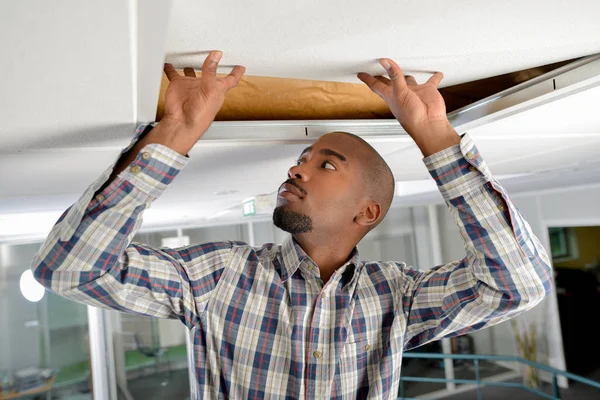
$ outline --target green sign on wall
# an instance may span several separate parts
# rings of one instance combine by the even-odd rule
[[[252,200],[245,201],[243,204],[243,215],[246,216],[251,216],[256,215],[255,199],[250,199]]]

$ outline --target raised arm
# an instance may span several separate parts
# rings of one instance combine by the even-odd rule
[[[405,270],[402,303],[410,305],[401,311],[407,316],[406,348],[412,348],[440,338],[462,334],[494,325],[532,308],[551,292],[552,284],[552,273],[547,254],[527,222],[513,203],[502,186],[494,179],[481,155],[468,135],[463,135],[461,143],[424,159],[426,164],[445,200],[449,210],[458,226],[465,245],[465,256],[462,260],[435,267],[426,272]]]
[[[436,267],[424,272],[407,268],[400,272],[397,284],[399,299],[399,311],[406,319],[405,349],[410,349],[435,340],[490,326],[503,321],[533,307],[549,294],[552,288],[551,267],[545,250],[503,188],[493,177],[477,148],[468,135],[459,136],[447,120],[444,101],[437,88],[443,76],[438,72],[424,84],[418,85],[412,77],[405,77],[397,63],[385,58],[381,63],[387,69],[391,79],[363,74],[358,76],[387,102],[395,116],[422,151],[425,163],[459,228],[465,244],[466,257],[461,260]]]
[[[73,300],[96,306],[164,318],[179,318],[190,328],[197,323],[198,317],[227,264],[233,243],[225,242],[189,246],[176,249],[158,248],[130,242],[142,223],[143,212],[157,199],[190,160],[186,155],[211,124],[223,103],[226,92],[237,85],[244,71],[243,67],[236,67],[226,78],[217,78],[216,71],[221,52],[212,52],[205,61],[202,76],[197,78],[193,69],[185,68],[185,76],[180,76],[170,64],[165,65],[165,71],[171,83],[166,93],[165,114],[160,123],[140,126],[130,145],[121,152],[119,159],[91,184],[78,201],[63,213],[34,258],[32,268],[35,278],[48,289]]]

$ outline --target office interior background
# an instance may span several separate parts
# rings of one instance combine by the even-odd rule
[[[554,266],[557,279],[556,296],[547,299],[537,307],[517,318],[520,330],[536,327],[537,361],[546,364],[564,363],[562,369],[597,378],[599,366],[597,361],[600,348],[589,325],[598,311],[592,306],[598,303],[598,265],[600,246],[600,187],[517,194],[514,200],[536,233],[555,254]],[[0,246],[1,295],[0,369],[4,374],[31,367],[52,368],[56,377],[51,391],[52,399],[87,399],[91,389],[90,331],[88,307],[46,292],[31,301],[26,298],[28,286],[20,281],[28,274],[31,260],[42,243],[36,241],[28,243],[5,243]],[[102,358],[103,368],[115,368],[115,384],[119,398],[149,399],[172,398],[188,399],[190,387],[185,327],[177,320],[160,320],[112,311],[101,311],[105,315],[99,319],[102,340],[112,341],[113,353]],[[374,260],[401,259],[418,268],[425,269],[438,263],[462,257],[463,245],[458,230],[445,205],[394,207],[383,223],[359,243],[361,258]],[[133,240],[159,247],[168,244],[200,243],[224,238],[252,243],[281,243],[287,234],[275,227],[267,216],[240,217],[240,223],[192,228],[178,228],[138,233]],[[451,351],[490,355],[521,355],[511,320],[467,336],[451,343]],[[489,362],[482,367],[483,376],[505,379],[518,378],[521,374],[519,364]],[[443,364],[411,361],[404,371],[444,377]],[[411,390],[420,395],[445,390],[445,384],[414,384]],[[454,373],[471,377],[473,371],[469,364],[457,363]],[[441,342],[436,342],[414,351],[443,351]]]
[[[600,317],[600,2],[582,0],[568,6],[557,0],[474,5],[461,0],[450,7],[434,0],[435,7],[408,1],[400,12],[384,13],[382,21],[371,21],[362,1],[351,1],[341,10],[329,4],[281,5],[275,11],[267,1],[256,1],[251,7],[240,2],[234,14],[224,4],[207,4],[190,0],[52,2],[30,1],[3,3],[0,15],[0,398],[90,399],[190,399],[190,364],[186,328],[181,323],[98,309],[69,301],[40,288],[28,272],[34,255],[57,219],[128,145],[138,124],[160,119],[168,83],[162,73],[163,62],[199,68],[207,50],[225,46],[222,73],[231,65],[246,64],[248,78],[227,100],[217,120],[190,154],[191,163],[146,213],[134,241],[168,247],[219,240],[240,240],[257,246],[282,242],[286,235],[271,223],[275,192],[300,151],[324,133],[339,130],[361,135],[385,157],[396,176],[397,192],[386,220],[358,244],[362,260],[400,260],[421,270],[464,257],[463,239],[423,164],[419,150],[375,94],[359,84],[354,73],[364,70],[381,74],[374,60],[382,54],[396,59],[421,82],[429,77],[431,68],[442,69],[446,76],[441,87],[451,122],[459,133],[469,132],[496,178],[507,190],[552,258],[556,289],[539,305],[516,319],[448,341],[435,342],[412,352],[524,357],[558,370],[600,382],[600,345],[592,325]],[[478,398],[473,383],[452,383],[448,379],[475,379],[474,361],[405,358],[402,374],[447,381],[405,382],[403,397],[414,398]],[[518,362],[483,358],[477,366],[480,377],[498,382],[530,382],[530,370]],[[558,376],[556,382],[564,398],[594,398],[595,388]],[[15,392],[15,375],[43,374],[43,385],[36,392]],[[551,394],[554,375],[538,370],[539,388]],[[534,354],[524,353],[518,339],[529,334],[535,342]],[[507,388],[496,388],[496,395],[520,398]],[[384,0],[380,7],[398,11],[395,2]],[[389,39],[409,36],[413,41]],[[504,21],[511,21],[510,33]]]

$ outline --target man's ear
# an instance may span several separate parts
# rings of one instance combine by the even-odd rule
[[[378,203],[372,202],[367,207],[363,208],[360,212],[355,218],[356,223],[362,226],[368,227],[375,224],[378,220],[380,216],[381,212],[381,208]]]

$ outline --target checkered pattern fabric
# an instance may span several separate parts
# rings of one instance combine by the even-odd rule
[[[243,242],[228,241],[190,245],[179,248],[156,248],[131,241],[142,221],[143,212],[164,191],[190,159],[160,144],[147,144],[128,168],[100,192],[114,167],[109,167],[59,219],[32,263],[36,279],[52,291],[76,301],[95,306],[163,318],[178,318],[188,327],[193,338],[196,379],[194,398],[219,399],[300,399],[335,398],[344,399],[397,398],[403,351],[440,339],[495,325],[536,305],[551,291],[551,268],[546,252],[500,184],[494,179],[469,135],[463,135],[459,144],[424,159],[464,239],[466,256],[461,260],[422,271],[397,261],[379,262],[360,261],[357,250],[324,286],[318,268],[291,236],[285,243],[252,247]],[[150,128],[142,124],[124,154]]]

